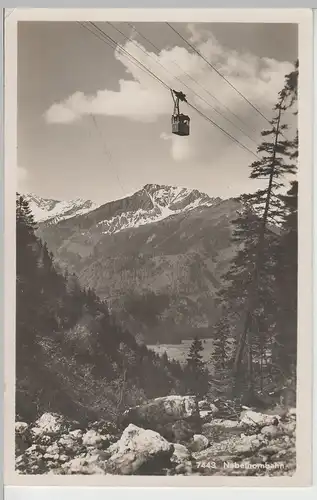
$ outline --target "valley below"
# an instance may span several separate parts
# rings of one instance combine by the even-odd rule
[[[148,349],[152,350],[157,354],[162,356],[165,352],[169,360],[174,360],[178,362],[183,365],[186,363],[187,358],[190,348],[192,341],[190,340],[184,340],[179,344],[163,344],[147,345]],[[210,359],[213,352],[213,339],[205,338],[202,343],[203,347],[202,356],[205,363],[210,363]]]

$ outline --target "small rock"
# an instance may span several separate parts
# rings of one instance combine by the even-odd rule
[[[31,429],[31,433],[35,436],[41,436],[44,434],[56,435],[62,430],[63,420],[61,416],[50,413],[44,413],[35,423],[34,427]]]
[[[46,451],[44,455],[44,458],[47,460],[54,460],[52,461],[58,460],[58,459],[60,455],[60,449],[57,444],[58,443],[54,443],[46,449]]]
[[[48,446],[53,444],[54,440],[56,437],[48,435],[42,434],[40,434],[34,437],[34,442],[44,446]]]
[[[62,468],[66,474],[73,474],[94,475],[98,475],[105,474],[104,470],[98,462],[98,459],[88,462],[87,458],[75,458],[64,464],[62,464]]]
[[[199,412],[200,418],[203,423],[207,423],[211,421],[213,417],[213,415],[212,411],[208,410],[200,410]]]
[[[279,422],[280,418],[278,415],[270,415],[264,414],[250,410],[246,410],[241,413],[241,415],[240,420],[242,424],[254,426],[255,425],[261,427],[267,426],[275,424]]]
[[[72,434],[68,433],[70,434],[65,434],[61,436],[61,437],[57,442],[58,445],[62,448],[63,452],[73,456],[78,454],[79,450],[81,449],[83,445],[82,446],[81,440],[77,439],[74,438]]]
[[[280,451],[280,447],[275,445],[270,445],[260,449],[259,453],[262,455],[266,456],[271,456],[278,453]]]
[[[289,408],[288,411],[287,416],[291,418],[292,419],[296,419],[296,408]]]
[[[233,453],[244,454],[248,453],[255,450],[259,449],[262,443],[261,442],[258,438],[257,435],[253,435],[249,436],[244,436],[239,442],[238,440],[232,450]]]
[[[16,422],[15,425],[15,432],[20,435],[24,434],[27,430],[28,428],[28,424],[24,422]]]
[[[172,424],[171,429],[172,433],[173,441],[180,443],[184,443],[189,441],[193,436],[195,433],[195,427],[192,426],[188,421],[184,420],[179,420]]]
[[[216,426],[217,425],[228,428],[243,428],[242,423],[236,420],[217,419],[214,419],[212,423],[211,424]]]
[[[82,441],[84,446],[88,446],[95,447],[101,443],[102,441],[102,436],[94,430],[88,430],[83,436]]]
[[[276,436],[279,432],[277,427],[273,425],[268,425],[270,426],[264,426],[261,430],[261,434],[268,437],[272,437]]]
[[[175,469],[175,473],[178,475],[191,475],[192,473],[192,464],[189,460],[189,462],[187,462],[177,465]]]
[[[293,420],[282,424],[281,423],[281,428],[286,434],[291,436],[292,435],[295,433],[296,429],[296,422]]]
[[[210,409],[210,404],[209,402],[205,400],[202,400],[198,402],[198,407],[200,411],[209,411]]]
[[[24,422],[16,422],[15,427],[15,451],[16,455],[20,455],[25,452],[25,450],[31,446],[33,442],[33,439],[28,426],[29,425]]]
[[[76,429],[69,432],[70,437],[71,436],[75,439],[81,439],[83,436],[83,431],[79,429]]]
[[[197,435],[197,434],[193,436],[193,440],[190,446],[191,450],[194,452],[199,452],[207,448],[209,444],[209,440],[203,435]]]
[[[219,409],[215,404],[211,403],[210,404],[210,410],[211,410],[213,414],[215,414],[219,413]]]
[[[171,457],[171,462],[174,463],[180,464],[190,460],[190,453],[186,447],[185,446],[178,443],[174,443],[176,444],[173,444],[174,448],[174,451]]]
[[[25,455],[30,455],[39,454],[44,455],[42,454],[46,451],[42,447],[36,444],[32,444],[25,452]]]

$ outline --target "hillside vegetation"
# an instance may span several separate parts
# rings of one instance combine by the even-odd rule
[[[75,275],[60,271],[46,245],[35,236],[36,226],[27,202],[21,195],[17,195],[17,303],[16,348],[17,364],[16,411],[20,417],[28,420],[34,418],[42,411],[57,411],[70,418],[85,419],[107,418],[114,421],[123,409],[151,397],[166,395],[175,390],[181,393],[185,389],[182,385],[183,371],[179,365],[158,356],[143,345],[139,345],[131,334],[119,327],[109,313],[107,306],[92,290],[81,287]]]

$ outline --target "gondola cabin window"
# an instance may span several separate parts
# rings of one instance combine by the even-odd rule
[[[172,115],[172,133],[181,136],[187,136],[189,135],[190,125],[190,120],[189,116],[182,114]]]

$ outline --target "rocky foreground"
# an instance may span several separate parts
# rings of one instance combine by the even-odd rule
[[[67,420],[61,415],[46,413],[33,423],[29,424],[19,421],[15,423],[16,441],[16,471],[21,474],[49,474],[66,475],[70,474],[93,475],[97,474],[134,475],[178,475],[271,476],[292,475],[296,468],[295,440],[296,422],[296,409],[290,409],[274,414],[265,414],[248,409],[244,410],[233,419],[220,418],[221,414],[217,405],[204,401],[197,402],[193,396],[169,396],[155,399],[125,412],[117,426],[103,421],[95,422],[84,428],[77,422]]]

